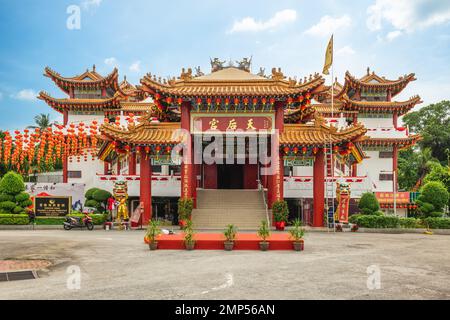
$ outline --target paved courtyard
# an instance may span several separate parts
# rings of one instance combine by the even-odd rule
[[[306,251],[301,253],[244,251],[236,252],[210,251],[162,251],[150,252],[142,241],[144,233],[140,231],[123,232],[50,230],[46,231],[0,231],[0,262],[0,270],[10,270],[16,264],[8,260],[17,260],[18,268],[42,266],[38,279],[8,282],[0,282],[0,299],[233,299],[450,299],[450,236],[411,234],[395,234],[331,233],[313,232],[306,234]],[[68,270],[77,271],[77,265],[81,273],[80,289],[68,289]],[[49,261],[53,264],[49,266],[44,261]]]

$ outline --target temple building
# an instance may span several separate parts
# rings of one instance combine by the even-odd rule
[[[131,212],[142,212],[141,221],[145,224],[153,217],[170,219],[179,197],[194,199],[193,223],[196,227],[217,228],[233,223],[244,228],[254,228],[264,219],[270,219],[270,210],[274,202],[285,199],[289,201],[291,218],[300,217],[304,223],[317,227],[326,225],[327,213],[335,204],[337,182],[349,183],[354,207],[363,192],[375,192],[383,197],[398,191],[396,178],[398,151],[411,146],[420,138],[399,125],[399,118],[422,101],[416,96],[405,102],[391,101],[415,78],[413,74],[394,80],[388,80],[369,71],[360,80],[347,73],[343,85],[336,80],[331,86],[325,85],[325,79],[317,74],[298,80],[286,77],[279,68],[273,68],[268,76],[262,70],[257,74],[252,73],[248,58],[229,66],[215,58],[211,63],[211,73],[205,74],[199,69],[183,69],[178,78],[164,79],[148,74],[142,78],[139,85],[132,85],[125,79],[119,83],[117,69],[107,76],[100,76],[94,68],[76,77],[66,78],[46,67],[45,74],[66,94],[66,98],[54,98],[42,91],[38,97],[63,115],[65,127],[75,123],[96,121],[101,124],[100,133],[101,146],[97,158],[83,161],[76,157],[64,158],[63,183],[84,183],[87,188],[96,187],[112,190],[114,181],[127,180]],[[388,200],[385,207],[386,213],[390,213],[392,206]],[[400,214],[406,214],[407,207],[398,206]]]

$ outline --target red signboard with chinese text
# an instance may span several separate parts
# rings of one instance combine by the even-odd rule
[[[349,194],[341,194],[340,197],[340,199],[338,207],[338,219],[340,223],[348,223],[349,208],[350,196]]]
[[[375,194],[380,204],[393,204],[394,202],[394,193],[392,192],[376,192]],[[397,192],[396,195],[396,203],[399,204],[408,204],[410,201],[410,193],[408,192]]]
[[[274,128],[274,114],[255,114],[250,114],[192,114],[191,119],[191,133],[217,132],[220,133],[240,132],[249,133],[261,131],[267,131],[269,134]]]

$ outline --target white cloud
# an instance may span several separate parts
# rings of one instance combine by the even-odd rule
[[[409,32],[448,22],[450,21],[450,1],[436,0],[376,0],[374,4],[370,6],[367,10],[368,17],[366,22],[368,28],[372,31],[382,30],[384,21],[390,24],[397,30]]]
[[[297,13],[295,10],[287,9],[275,13],[275,15],[269,19],[265,21],[257,21],[252,17],[246,17],[239,21],[235,21],[232,28],[228,33],[243,32],[256,32],[268,30],[272,30],[282,25],[294,22],[297,18]]]
[[[130,71],[135,72],[140,72],[141,70],[141,61],[135,61],[134,64],[133,62],[129,68]]]
[[[88,11],[92,8],[94,8],[99,7],[102,2],[102,0],[84,0],[81,4],[82,8]]]
[[[334,18],[327,15],[323,16],[317,24],[312,26],[311,28],[305,31],[305,34],[316,36],[329,36],[338,30],[346,28],[351,26],[352,22],[350,16],[346,15],[338,18]]]
[[[119,65],[118,60],[114,57],[109,57],[111,58],[106,58],[104,61],[105,64],[111,67],[118,67]]]
[[[336,55],[339,56],[344,56],[353,55],[357,52],[355,52],[354,49],[349,46],[344,46],[336,51]]]
[[[34,90],[30,89],[23,89],[17,93],[10,96],[14,99],[25,101],[35,101],[37,98],[37,94]]]
[[[403,35],[403,32],[399,30],[397,30],[395,31],[389,32],[386,37],[386,41],[387,39],[390,43],[391,42],[402,35]]]

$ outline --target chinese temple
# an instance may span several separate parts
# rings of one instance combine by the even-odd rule
[[[418,96],[403,102],[391,101],[415,78],[413,74],[394,80],[387,80],[368,70],[366,75],[358,80],[347,72],[343,85],[336,81],[330,86],[325,85],[325,79],[317,73],[301,79],[287,78],[279,68],[273,68],[267,76],[262,68],[258,74],[251,73],[251,59],[227,64],[217,59],[211,60],[211,72],[207,75],[197,68],[182,69],[180,77],[165,79],[149,74],[142,78],[139,85],[132,85],[125,79],[119,83],[117,69],[105,77],[96,72],[95,67],[79,76],[69,78],[63,77],[49,68],[44,71],[68,97],[60,99],[41,91],[39,97],[55,110],[63,114],[64,124],[94,121],[101,123],[99,138],[102,142],[97,159],[78,162],[72,157],[64,160],[63,183],[82,182],[88,187],[98,187],[111,190],[115,180],[128,180],[131,212],[140,210],[143,224],[167,209],[154,204],[154,199],[167,198],[174,199],[185,198],[194,199],[193,221],[196,227],[221,227],[229,221],[224,218],[231,210],[223,210],[224,205],[236,209],[236,216],[230,215],[230,219],[239,219],[259,208],[267,214],[253,217],[248,226],[257,226],[262,218],[267,218],[274,201],[287,199],[305,223],[317,227],[325,226],[326,212],[334,201],[336,181],[343,181],[351,185],[353,198],[358,198],[364,192],[388,192],[396,188],[396,177],[398,151],[413,145],[420,137],[409,133],[407,128],[400,127],[397,119],[421,102]],[[221,216],[216,218],[213,213],[221,212]],[[250,208],[245,212],[246,202]]]

